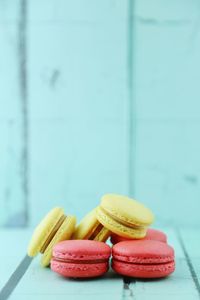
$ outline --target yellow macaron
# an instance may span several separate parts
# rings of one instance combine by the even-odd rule
[[[96,215],[96,209],[95,209],[90,212],[84,217],[76,228],[74,234],[72,235],[72,239],[83,239],[94,240],[98,241],[105,242],[111,234],[110,230],[109,230],[106,228],[97,220]]]
[[[36,256],[39,252],[43,254],[41,260],[41,265],[44,267],[49,266],[52,255],[52,249],[54,245],[61,241],[69,239],[75,230],[76,220],[75,216],[70,215],[66,216],[63,209],[58,206],[50,211],[38,225],[35,229],[33,233],[32,237],[28,246],[27,254],[31,257]]]
[[[154,218],[153,213],[149,209],[139,202],[128,197],[120,195],[112,194],[107,194],[102,197],[100,206],[96,210],[96,216],[99,222],[109,230],[121,236],[129,238],[143,238],[146,234],[147,227],[153,222]]]

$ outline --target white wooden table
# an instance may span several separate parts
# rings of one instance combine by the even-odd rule
[[[98,279],[80,280],[65,279],[52,272],[49,268],[44,269],[39,266],[39,258],[34,259],[24,275],[12,293],[9,299],[16,300],[34,299],[41,300],[46,299],[53,300],[76,299],[74,300],[85,299],[137,299],[142,300],[159,299],[183,299],[192,300],[200,299],[200,287],[199,283],[200,277],[200,238],[199,229],[181,229],[177,231],[172,228],[163,228],[169,238],[169,243],[174,246],[176,254],[176,271],[168,278],[156,280],[138,280],[121,277],[114,273],[110,270],[106,276]],[[23,258],[25,254],[27,245],[31,232],[30,230],[0,230],[1,247],[0,252],[1,261],[0,274],[0,289],[4,288],[3,287]]]

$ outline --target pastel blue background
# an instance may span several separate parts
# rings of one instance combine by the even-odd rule
[[[111,192],[127,194],[145,203],[155,212],[158,222],[165,224],[177,223],[181,225],[194,225],[199,223],[200,195],[200,137],[200,0],[72,0],[1,0],[0,5],[0,149],[0,226],[23,226],[34,225],[51,208],[58,205],[65,207],[66,213],[75,213],[79,219],[89,210],[98,204],[103,193]]]

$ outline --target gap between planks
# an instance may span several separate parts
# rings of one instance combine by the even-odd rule
[[[29,219],[29,211],[28,213],[29,208],[28,197],[29,192],[28,185],[28,166],[29,156],[28,145],[29,141],[28,134],[29,134],[28,129],[29,122],[28,117],[28,97],[27,74],[27,0],[21,0],[19,6],[20,4],[20,15],[18,27],[18,39],[19,73],[19,82],[21,102],[22,124],[22,145],[21,166],[22,186],[24,201],[24,205],[23,214],[24,220],[22,226],[27,226]]]
[[[130,285],[131,284],[133,285],[136,281],[135,279],[127,277],[124,277],[123,280],[123,289],[122,298],[123,300],[134,299],[133,289],[132,288]]]
[[[174,227],[173,229],[175,233],[175,235],[179,243],[184,255],[184,258],[188,267],[191,277],[191,279],[194,283],[199,300],[200,298],[200,283],[196,272],[188,252],[185,245],[184,241],[178,228],[179,227]],[[136,279],[128,277],[124,277],[123,279],[123,283],[122,300],[126,300],[131,299],[136,300],[137,298],[137,290],[136,283],[140,284],[138,280]],[[134,294],[134,290],[135,288],[135,292]]]
[[[132,299],[137,300],[135,299],[140,299],[142,291],[142,299],[149,299],[153,296],[152,291],[152,282],[145,282],[138,280],[133,279],[135,278],[124,277],[120,284],[121,288],[117,283],[115,286],[116,288],[118,286],[121,291],[120,295],[122,300]],[[185,240],[182,236],[177,228],[172,228],[172,233],[174,230],[174,237],[177,241],[182,251],[183,258],[188,268],[188,274],[190,274],[190,281],[193,282],[193,285],[196,289],[194,289],[195,294],[193,299],[199,299],[200,297],[199,290],[198,292],[197,287],[199,285],[199,281],[195,269],[191,260],[192,259],[188,252],[189,252],[185,245],[186,244]],[[35,290],[37,280],[42,281],[40,277],[46,272],[41,272],[37,264],[39,263],[35,260],[35,267],[33,265],[26,275],[22,279],[17,286],[18,291],[17,293],[13,292],[13,299],[16,299],[17,296],[21,297],[24,292],[24,286],[26,286],[27,288],[26,294],[31,292],[30,287],[28,287],[28,283],[32,281],[30,279],[33,273],[34,274],[34,278],[37,279],[32,286],[32,290]],[[172,282],[173,278],[169,278],[169,286],[167,278],[165,283],[163,279],[160,283],[162,287],[166,287],[166,292]],[[43,275],[49,280],[54,280],[54,276],[51,272],[47,272]],[[157,287],[159,287],[159,281],[155,286],[153,293],[158,293]],[[178,292],[180,287],[179,282],[177,282],[176,292]],[[180,290],[180,296],[178,293],[177,297],[183,297],[183,292],[182,294]],[[104,278],[108,282],[111,278]],[[145,289],[141,289],[142,285],[144,285]],[[173,298],[172,294],[167,295],[168,296]],[[96,284],[93,280],[92,285]],[[97,286],[99,285],[99,281],[97,281]],[[18,289],[19,284],[22,287]],[[157,297],[161,294],[155,294]],[[71,293],[75,290],[72,288]],[[174,281],[178,278],[174,277]],[[91,285],[89,281],[88,286]],[[83,294],[79,296],[85,296]],[[102,281],[103,285],[105,283]]]
[[[198,277],[196,273],[193,265],[187,250],[185,246],[185,244],[182,237],[180,232],[177,226],[175,229],[174,227],[175,232],[177,236],[177,238],[183,251],[187,264],[191,275],[192,279],[194,282],[199,298],[200,300],[200,285]]]

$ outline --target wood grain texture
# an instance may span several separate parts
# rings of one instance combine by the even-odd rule
[[[136,190],[135,194],[138,199],[142,199],[155,211],[157,218],[167,223],[172,222],[182,224],[199,224],[198,208],[200,191],[199,178],[199,152],[200,144],[196,134],[199,130],[199,95],[198,80],[200,73],[200,61],[197,56],[199,52],[200,38],[198,30],[200,1],[170,1],[166,2],[161,0],[151,2],[143,0],[135,1],[134,24],[134,74],[133,81],[136,112],[133,112],[137,119],[136,140]],[[188,210],[192,206],[194,213],[192,218],[188,218]]]
[[[197,259],[199,262],[199,230],[191,228],[186,229],[182,228],[180,231],[182,242],[180,242],[180,238],[174,228],[160,228],[168,235],[168,243],[174,246],[176,258],[176,271],[170,276],[164,279],[152,280],[148,280],[126,279],[124,285],[121,277],[115,274],[111,271],[104,277],[91,280],[76,280],[64,279],[51,271],[49,268],[41,268],[39,264],[39,258],[34,259],[32,263],[12,294],[10,299],[56,299],[66,299],[66,298],[79,300],[80,299],[118,299],[131,300],[139,299],[143,300],[160,299],[170,299],[174,300],[183,299],[199,300],[199,295],[195,285],[194,280],[191,275],[191,271],[186,258],[182,243],[183,242],[187,250],[188,256],[192,263],[199,280],[199,269]],[[30,234],[30,230],[0,230],[0,237],[8,247],[1,247],[0,252],[1,263],[0,276],[0,289],[2,287],[20,261],[20,257],[23,258]],[[18,240],[23,241],[20,243],[16,243],[15,251],[13,254],[13,241]]]
[[[15,270],[19,264],[26,252],[27,247],[31,234],[31,230],[17,228],[17,229],[10,228],[8,229],[1,229],[0,232],[0,236],[1,238],[4,242],[6,246],[0,252],[1,263],[0,276],[0,290],[1,290],[8,280],[11,275]],[[14,253],[13,249],[14,247],[15,251]]]
[[[72,1],[60,1],[58,6],[54,0],[40,6],[38,1],[29,1],[29,63],[30,85],[29,93],[30,101],[30,118],[31,144],[30,148],[31,190],[31,204],[32,222],[36,223],[40,217],[54,205],[63,205],[68,213],[74,213],[80,218],[89,210],[97,205],[102,194],[109,192],[128,193],[128,143],[127,120],[128,111],[127,92],[127,71],[126,66],[127,44],[127,23],[126,16],[127,12],[126,1],[104,1]],[[38,202],[40,207],[38,211]]]
[[[186,299],[196,300],[199,299],[199,293],[195,285],[194,279],[191,274],[190,270],[188,266],[186,257],[176,233],[173,229],[167,228],[162,230],[167,234],[168,238],[168,243],[173,246],[175,250],[176,264],[176,269],[174,273],[170,276],[164,279],[152,280],[140,280],[130,279],[130,283],[127,290],[127,299],[138,299],[142,300],[151,299]],[[197,237],[196,233],[189,229],[188,230],[193,236]],[[192,251],[190,251],[189,256],[192,260],[193,256]],[[188,245],[188,240],[184,237],[184,242]],[[191,246],[194,252],[195,247]]]
[[[65,296],[77,299],[90,298],[98,296],[107,299],[111,298],[115,299],[120,299],[123,285],[122,278],[115,276],[115,279],[111,273],[107,273],[106,277],[99,278],[95,278],[90,280],[78,280],[63,278],[49,269],[41,269],[37,258],[32,264],[12,295],[11,299],[20,299],[20,297],[27,297],[31,295],[38,299],[42,296],[48,300],[50,296],[53,300],[54,298],[61,299]]]
[[[199,247],[200,247],[199,227],[195,228],[192,229],[194,230],[185,229],[185,228],[180,230],[179,235],[180,241],[186,257],[187,259],[187,263],[190,270],[191,275],[195,284],[196,291],[198,292],[200,299],[200,269],[199,265],[200,261]]]
[[[155,0],[151,3],[147,0],[107,0],[102,1],[92,0],[60,1],[18,0],[14,3],[9,0],[0,2],[0,88],[1,92],[0,111],[0,134],[2,142],[0,149],[0,225],[27,225],[29,211],[31,224],[37,223],[44,214],[55,205],[65,206],[67,213],[75,213],[79,219],[89,210],[98,204],[102,194],[109,192],[129,194],[147,204],[154,211],[159,223],[199,224],[200,171],[199,164],[200,143],[198,138],[200,125],[199,110],[199,75],[200,69],[199,50],[200,46],[199,23],[199,1],[173,0]],[[193,217],[188,219],[188,210],[193,207]]]
[[[22,226],[26,224],[26,197],[24,191],[24,180],[25,176],[24,161],[24,114],[22,104],[22,100],[20,84],[21,79],[20,74],[21,67],[20,62],[20,58],[21,54],[19,50],[20,47],[19,42],[21,15],[21,1],[1,1],[0,6],[0,79],[1,98],[0,103],[0,135],[1,139],[0,156],[0,225],[9,226]]]

